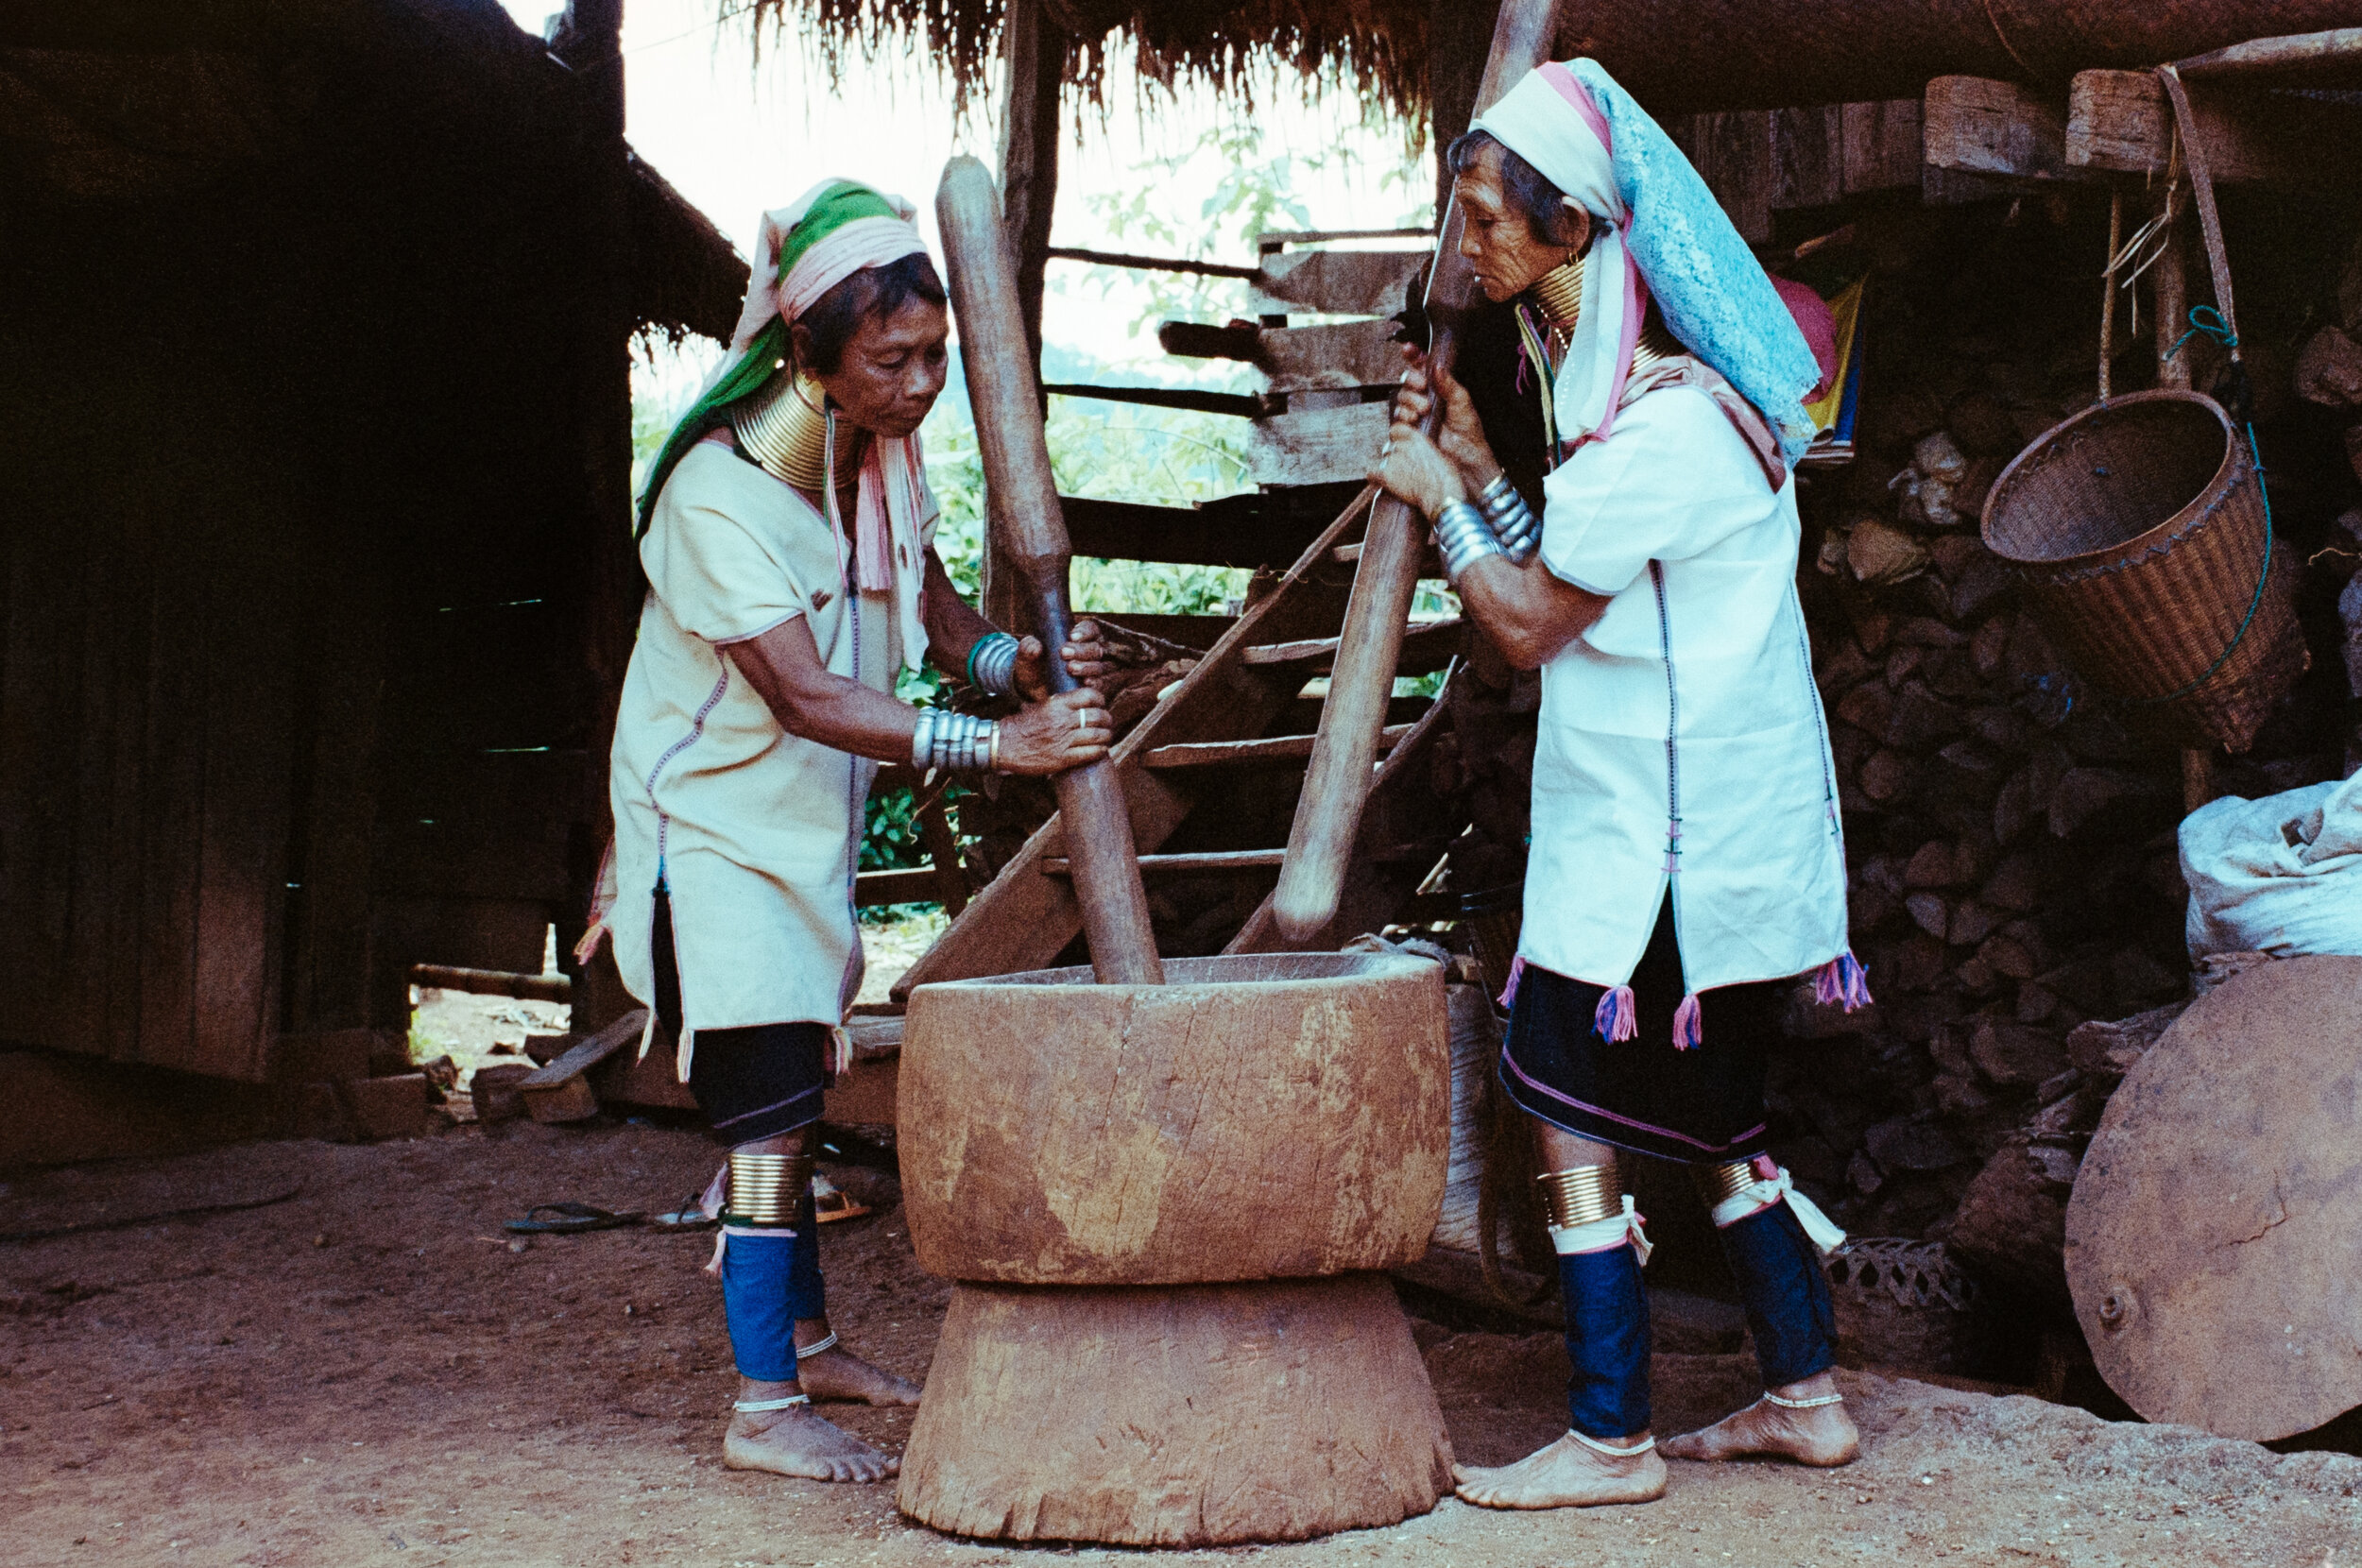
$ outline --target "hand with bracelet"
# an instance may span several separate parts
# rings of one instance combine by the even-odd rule
[[[1373,475],[1388,492],[1416,506],[1434,525],[1446,574],[1465,611],[1518,669],[1536,669],[1596,622],[1608,601],[1559,579],[1539,557],[1543,523],[1501,473],[1465,389],[1447,375],[1431,371],[1421,351],[1405,349],[1410,366],[1396,397],[1387,447]],[[1443,415],[1436,436],[1424,433],[1419,423],[1440,401]]]
[[[1050,694],[1046,656],[1038,639],[1017,639],[998,630],[958,597],[933,550],[928,550],[920,612],[930,638],[930,659],[942,669],[1020,704],[1018,712],[1000,721],[911,706],[826,669],[803,617],[794,617],[758,637],[724,647],[729,662],[756,690],[784,729],[808,740],[875,759],[941,769],[1047,776],[1104,757],[1115,737],[1105,699],[1091,684],[1110,668],[1101,629],[1090,619],[1076,621],[1060,654],[1070,673],[1087,684],[1067,693]]]

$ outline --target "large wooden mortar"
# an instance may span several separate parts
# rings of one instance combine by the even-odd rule
[[[1169,961],[1164,986],[1099,985],[1081,968],[925,986],[912,994],[899,1068],[898,1138],[912,1239],[922,1267],[959,1281],[903,1462],[899,1506],[932,1526],[969,1535],[1175,1545],[1293,1539],[1395,1523],[1432,1507],[1449,1486],[1449,1440],[1404,1317],[1379,1270],[1420,1256],[1442,1208],[1448,1137],[1448,1033],[1441,969],[1392,954],[1310,953]]]

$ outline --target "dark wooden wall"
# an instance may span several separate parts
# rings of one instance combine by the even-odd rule
[[[240,94],[225,98],[191,52],[177,71],[109,36],[69,64],[64,120],[12,118],[0,93],[0,1039],[250,1080],[267,1079],[291,1035],[406,1022],[410,963],[539,971],[550,925],[572,941],[607,826],[596,779],[637,584],[614,582],[626,472],[631,271],[664,265],[621,232],[625,160],[611,110],[488,7],[375,10],[367,35],[245,40]],[[0,77],[56,70],[62,38],[16,51],[0,26]],[[144,132],[162,101],[181,149]]]

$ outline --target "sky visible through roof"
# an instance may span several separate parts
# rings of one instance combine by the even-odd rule
[[[948,87],[917,53],[863,62],[854,53],[835,87],[790,37],[765,40],[759,60],[744,21],[717,21],[715,0],[629,0],[625,9],[627,133],[634,146],[746,255],[762,211],[783,205],[823,177],[859,178],[913,199],[931,245],[935,243],[932,197],[945,160],[963,151],[997,164],[998,118],[989,103],[955,118]],[[1201,89],[1171,97],[1120,71],[1109,84],[1107,113],[1085,109],[1082,142],[1064,146],[1053,240],[1061,245],[1251,263],[1251,248],[1233,231],[1207,245],[1206,203],[1238,166],[1241,128],[1256,141],[1252,161],[1286,160],[1286,182],[1311,228],[1387,228],[1418,212],[1431,185],[1431,160],[1411,164],[1400,128],[1361,122],[1355,104],[1339,93],[1308,107],[1294,82],[1259,96],[1252,119]],[[1097,368],[1109,381],[1189,380],[1192,366],[1161,355],[1150,327],[1134,327],[1156,303],[1146,281],[1054,261],[1044,325],[1056,380],[1065,364]],[[677,361],[661,354],[643,377],[643,392],[665,403],[691,395],[720,348],[693,338]],[[1180,239],[1114,231],[1108,211],[1145,196],[1144,213],[1164,217]],[[518,26],[539,35],[553,0],[503,0]],[[1217,321],[1243,303],[1214,289],[1190,303]],[[1140,166],[1190,154],[1208,130],[1230,129],[1230,149],[1200,148],[1176,168]]]

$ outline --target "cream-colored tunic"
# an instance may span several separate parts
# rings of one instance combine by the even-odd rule
[[[856,594],[844,537],[799,493],[715,441],[696,444],[668,478],[639,552],[650,585],[621,698],[610,775],[617,895],[609,918],[621,977],[631,994],[654,1008],[651,925],[656,889],[668,888],[684,1018],[679,1062],[685,1078],[696,1030],[808,1021],[835,1027],[862,982],[863,960],[851,900],[867,794],[877,763],[787,733],[722,650],[802,616],[828,670],[888,692],[905,657],[891,593]],[[921,497],[919,539],[931,543],[937,509]]]
[[[1795,976],[1846,951],[1845,868],[1832,763],[1795,581],[1800,533],[1792,479],[1774,493],[1754,453],[1705,391],[1668,385],[1628,403],[1608,441],[1580,448],[1548,477],[1540,559],[1558,577],[1610,601],[1599,621],[1544,666],[1520,956],[1554,972],[1607,988],[1626,983],[1642,955],[1669,888],[1686,991]]]

